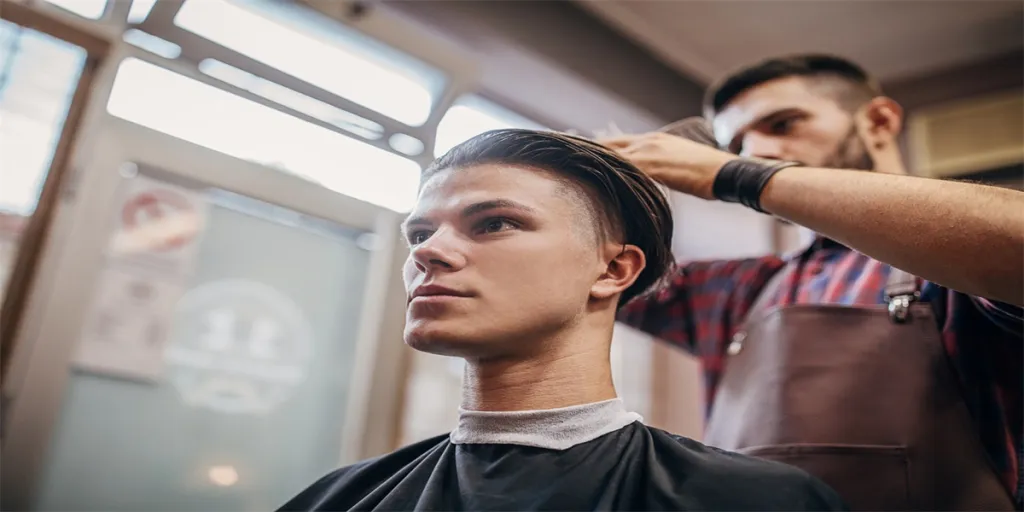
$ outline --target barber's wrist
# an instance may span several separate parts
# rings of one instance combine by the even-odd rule
[[[725,163],[718,171],[712,186],[712,193],[715,198],[727,202],[739,203],[760,212],[766,213],[762,207],[760,200],[766,186],[773,176],[783,169],[801,165],[795,162],[749,158],[734,158]]]

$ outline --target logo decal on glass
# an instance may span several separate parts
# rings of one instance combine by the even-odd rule
[[[180,301],[172,339],[165,354],[168,378],[176,387],[187,404],[220,412],[258,414],[267,413],[288,400],[307,376],[312,355],[312,329],[301,308],[289,297],[264,283],[244,280],[221,280],[202,285],[188,292]]]

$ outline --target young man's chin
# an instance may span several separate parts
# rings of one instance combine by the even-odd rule
[[[506,340],[496,338],[494,332],[487,332],[477,328],[470,329],[460,325],[444,324],[447,322],[431,321],[427,322],[407,324],[404,335],[404,340],[406,344],[415,350],[431,354],[477,360],[508,356],[511,350]]]
[[[405,343],[413,349],[423,352],[439,355],[464,357],[474,352],[473,347],[478,340],[464,334],[458,333],[453,329],[441,325],[436,321],[431,322],[422,322],[406,326],[404,337]]]

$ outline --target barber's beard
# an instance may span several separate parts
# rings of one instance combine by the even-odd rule
[[[826,158],[823,167],[830,168],[865,170],[869,171],[874,170],[875,165],[862,140],[857,132],[855,127],[851,126],[849,131],[833,153]]]
[[[828,168],[847,169],[873,171],[875,166],[873,161],[855,127],[851,128],[834,152],[825,159],[822,167]],[[816,238],[818,234],[810,229],[785,220],[781,220],[788,224],[793,224],[797,227],[798,247],[804,248],[810,245]]]

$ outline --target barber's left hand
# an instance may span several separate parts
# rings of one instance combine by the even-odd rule
[[[714,199],[712,188],[714,180],[720,168],[727,162],[738,157],[730,153],[674,135],[660,132],[651,132],[637,135],[624,135],[597,140],[598,142],[616,151],[654,179],[675,190],[708,200]]]

